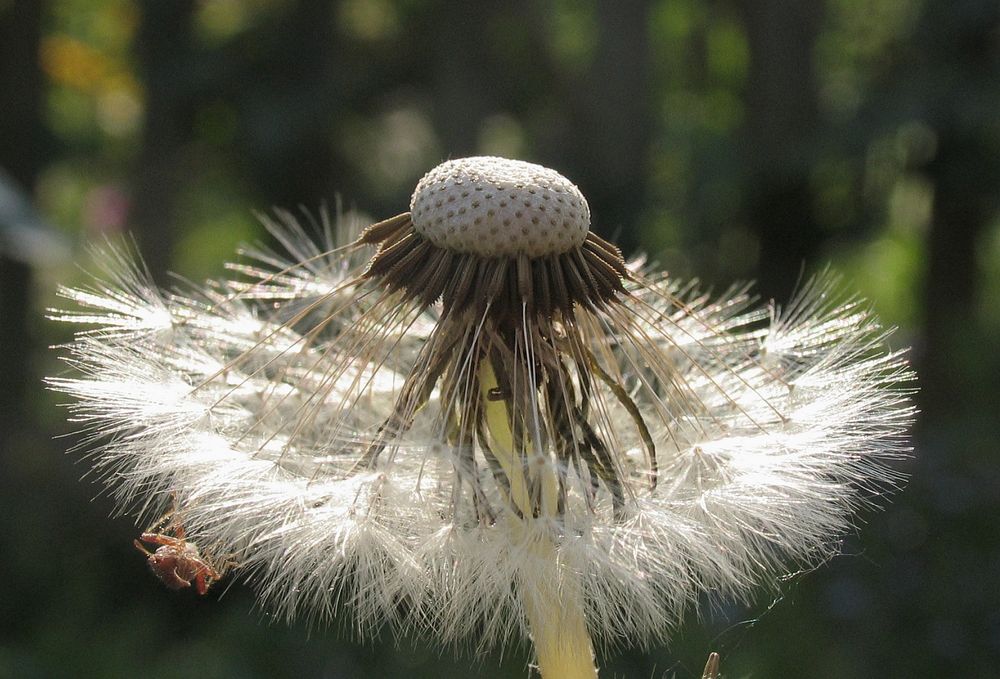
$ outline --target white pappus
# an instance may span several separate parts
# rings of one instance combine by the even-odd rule
[[[588,203],[567,179],[538,165],[495,158],[469,158],[446,162],[420,180],[409,211],[354,234],[335,234],[327,223],[325,242],[316,245],[288,212],[266,222],[285,255],[259,249],[245,253],[233,276],[185,293],[156,291],[129,252],[106,253],[107,274],[89,289],[62,290],[77,309],[51,313],[57,320],[87,324],[66,350],[72,373],[48,380],[51,387],[73,397],[71,416],[85,428],[98,467],[123,506],[152,514],[175,497],[188,534],[211,553],[229,555],[277,613],[326,619],[344,604],[362,635],[388,624],[486,648],[525,632],[542,648],[541,618],[553,614],[566,629],[576,625],[602,644],[661,640],[704,592],[743,599],[787,572],[831,557],[855,512],[901,480],[890,464],[907,451],[909,367],[863,301],[838,294],[831,275],[812,280],[787,306],[759,308],[742,287],[715,299],[624,259],[616,247],[591,233]]]

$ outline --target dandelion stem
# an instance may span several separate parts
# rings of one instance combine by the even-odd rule
[[[544,679],[593,679],[598,676],[593,648],[584,613],[579,578],[559,561],[558,554],[550,534],[542,528],[555,511],[556,481],[554,471],[548,461],[537,457],[526,437],[523,451],[516,451],[507,400],[491,400],[487,395],[499,387],[491,361],[482,360],[479,372],[480,386],[486,421],[492,441],[492,451],[509,480],[510,500],[520,512],[518,531],[527,543],[531,561],[525,567],[533,570],[529,586],[523,579],[519,584],[522,601],[527,615],[539,671]],[[533,502],[530,488],[541,486],[541,508]]]
[[[540,673],[544,679],[594,679],[599,675],[594,662],[594,652],[584,616],[578,580],[558,563],[552,542],[533,544],[538,556],[550,556],[552,576],[539,580],[544,584],[534,588],[533,592],[522,591]]]

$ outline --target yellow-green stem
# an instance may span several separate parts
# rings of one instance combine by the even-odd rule
[[[519,582],[519,591],[527,615],[539,671],[544,679],[594,679],[598,676],[592,642],[587,628],[580,585],[574,574],[560,564],[555,546],[547,535],[526,525],[522,533],[537,566],[531,574],[530,582]],[[551,466],[547,460],[533,460],[534,450],[516,451],[509,413],[503,400],[491,400],[487,395],[498,386],[493,367],[488,359],[481,363],[479,373],[482,400],[494,454],[509,481],[510,501],[518,508],[525,524],[535,521],[529,489],[533,484],[541,484],[542,515],[536,520],[544,520],[544,514],[556,510],[557,483]]]
[[[539,671],[544,679],[595,679],[598,674],[595,664],[594,653],[583,610],[581,594],[577,582],[558,564],[553,545],[548,543],[533,545],[538,555],[548,557],[551,564],[551,572],[533,579],[540,584],[532,591],[521,591],[531,630]]]

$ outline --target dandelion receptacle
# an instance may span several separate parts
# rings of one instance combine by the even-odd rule
[[[345,607],[362,636],[386,624],[485,650],[522,634],[532,640],[538,670],[545,679],[597,676],[596,648],[663,639],[704,593],[742,599],[789,571],[831,557],[854,512],[900,480],[890,463],[907,451],[909,369],[863,301],[839,294],[831,275],[809,281],[787,305],[758,308],[746,287],[713,298],[623,255],[590,230],[590,209],[577,187],[553,170],[521,161],[480,156],[444,162],[419,181],[409,211],[352,233],[322,222],[323,240],[315,242],[288,212],[265,220],[284,253],[258,248],[244,252],[231,277],[183,292],[157,292],[129,253],[105,253],[106,274],[88,288],[63,290],[76,309],[52,313],[59,320],[88,324],[67,348],[75,374],[50,379],[51,387],[74,396],[71,410],[99,449],[94,460],[124,505],[152,513],[175,497],[189,536],[232,558],[268,606],[283,615],[327,619]]]

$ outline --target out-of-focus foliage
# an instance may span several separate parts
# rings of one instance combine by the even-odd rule
[[[720,288],[738,279],[760,279],[763,295],[787,298],[798,276],[833,264],[913,346],[922,389],[912,480],[892,505],[844,540],[847,555],[814,573],[798,575],[752,609],[706,610],[682,629],[669,648],[606,653],[606,676],[696,676],[709,650],[720,650],[728,677],[986,677],[1000,665],[1000,470],[995,449],[1000,417],[993,391],[1000,368],[1000,9],[994,0],[573,0],[490,2],[447,0],[0,0],[0,163],[35,200],[39,212],[78,246],[131,231],[157,279],[169,285],[168,270],[196,280],[212,274],[241,241],[265,238],[252,213],[275,205],[309,210],[355,208],[377,219],[400,211],[421,174],[445,158],[481,153],[520,157],[554,167],[578,183],[591,202],[596,228],[634,251],[645,250],[675,273]],[[202,601],[161,591],[130,544],[137,527],[106,518],[112,504],[62,450],[74,439],[49,440],[70,430],[36,377],[61,370],[45,347],[62,339],[40,318],[57,282],[71,283],[81,275],[72,265],[27,271],[0,259],[6,378],[2,439],[0,497],[0,676],[448,676],[466,674],[468,663],[411,641],[354,645],[333,631],[283,627],[252,611],[250,592],[242,585]],[[524,676],[524,649],[480,660],[481,676]]]

